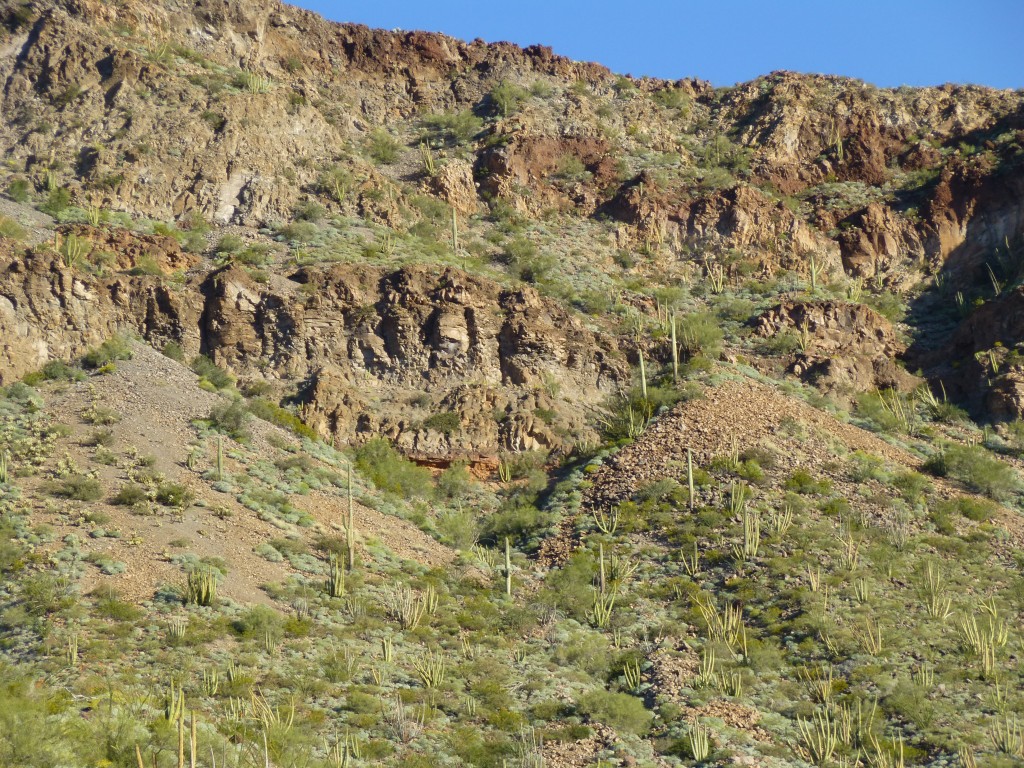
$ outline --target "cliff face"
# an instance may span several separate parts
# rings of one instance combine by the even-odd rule
[[[304,268],[261,285],[237,266],[211,271],[194,270],[176,285],[168,284],[167,273],[190,262],[172,238],[122,238],[117,247],[127,269],[101,277],[76,271],[63,258],[43,248],[6,254],[0,261],[0,384],[8,383],[54,359],[76,358],[116,333],[134,332],[159,348],[174,341],[189,358],[202,353],[246,380],[301,383],[307,400],[303,414],[312,426],[345,441],[386,433],[410,453],[426,457],[491,454],[500,447],[517,450],[565,448],[589,432],[584,414],[628,379],[629,369],[614,342],[587,330],[575,317],[528,287],[512,290],[457,271],[412,267],[396,270],[347,266]],[[438,432],[422,424],[437,410],[453,414],[455,427]],[[158,274],[136,274],[141,257],[158,265]],[[152,255],[160,245],[167,249],[156,263]],[[539,411],[558,414],[545,420],[535,415]]]
[[[105,272],[75,270],[41,245],[26,251],[7,242],[0,289],[1,377],[9,381],[51,357],[74,356],[117,330],[134,329],[157,346],[175,340],[190,354],[204,352],[242,377],[267,377],[285,391],[303,391],[310,423],[345,440],[379,431],[424,456],[525,447],[563,447],[586,432],[593,408],[630,382],[626,351],[646,346],[651,357],[666,357],[658,345],[628,334],[606,311],[583,319],[567,305],[605,301],[647,307],[635,287],[688,285],[718,270],[734,286],[751,275],[861,281],[866,290],[910,297],[911,365],[1002,416],[1021,414],[1021,399],[997,394],[1011,385],[951,363],[936,348],[973,361],[996,341],[1009,349],[1023,339],[1015,326],[984,339],[982,314],[937,323],[928,314],[938,283],[947,296],[1013,301],[982,294],[989,270],[1007,288],[1018,279],[1024,224],[1024,98],[1018,93],[962,86],[885,90],[842,78],[775,73],[727,90],[693,80],[670,82],[619,78],[598,65],[574,63],[545,49],[461,42],[440,35],[383,31],[332,22],[276,2],[47,2],[5,4],[0,29],[3,175],[42,200],[62,189],[79,208],[192,224],[199,220],[278,249],[262,269],[211,264],[214,236],[192,257],[167,238],[81,228],[93,251],[113,254]],[[784,302],[758,326],[765,337],[787,329],[823,334],[787,368],[843,397],[873,386],[911,386],[914,380],[891,365],[906,346],[884,320],[859,305],[859,287],[850,306]],[[352,224],[344,264],[316,234],[296,235],[286,224],[323,218]],[[533,282],[541,271],[563,274],[576,292],[538,292],[476,266],[488,259]],[[555,254],[515,255],[524,221],[565,247]],[[440,259],[427,241],[447,241],[451,213],[468,250]],[[448,435],[422,427],[427,413],[440,409],[457,414],[462,428]],[[385,263],[392,232],[406,239],[405,263]],[[159,270],[137,268],[142,257],[159,261]],[[633,263],[621,277],[622,253]]]

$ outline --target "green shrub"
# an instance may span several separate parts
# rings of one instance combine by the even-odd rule
[[[8,185],[7,190],[7,195],[16,202],[20,203],[24,203],[28,202],[31,187],[28,181],[22,178],[12,180]]]
[[[466,550],[470,549],[479,540],[479,531],[474,513],[468,509],[462,509],[458,511],[450,511],[438,517],[437,528],[441,536],[442,541],[455,549]]]
[[[15,240],[23,240],[27,235],[27,230],[11,218],[4,216],[0,216],[0,237]]]
[[[434,146],[442,145],[447,146],[455,146],[466,143],[483,130],[483,121],[469,110],[465,110],[455,113],[446,113],[431,115],[423,119],[422,124],[424,128],[423,140]]]
[[[83,365],[91,369],[100,369],[112,364],[116,361],[128,360],[132,359],[131,340],[126,335],[118,334],[105,341],[101,346],[86,353],[82,360]]]
[[[96,602],[96,608],[99,615],[117,621],[136,621],[144,616],[146,612],[124,600],[122,594],[110,585],[100,585],[89,594]]]
[[[85,502],[98,501],[102,496],[102,489],[98,480],[84,475],[75,474],[65,478],[47,483],[46,490],[52,495]]]
[[[323,219],[327,212],[325,207],[314,200],[306,200],[298,203],[293,210],[293,216],[298,221],[317,223]]]
[[[394,137],[383,128],[377,128],[371,132],[368,142],[368,151],[371,158],[377,162],[383,164],[389,164],[393,163],[398,159],[402,146]]]
[[[127,483],[121,487],[112,499],[113,504],[125,506],[133,506],[148,500],[148,494],[145,488],[135,483]]]
[[[828,494],[831,490],[831,482],[828,478],[816,479],[812,476],[806,470],[798,469],[785,481],[784,486],[786,490],[806,495],[821,494]]]
[[[675,109],[686,110],[689,105],[689,98],[683,89],[667,86],[652,94],[652,99],[661,106],[667,109]]]
[[[83,445],[90,447],[104,447],[109,448],[113,446],[115,442],[115,436],[112,430],[108,429],[93,430],[91,434],[83,440]]]
[[[434,414],[425,419],[423,423],[424,428],[449,436],[461,429],[461,420],[457,412],[450,411],[441,413]]]
[[[52,360],[42,367],[41,374],[45,380],[54,381],[80,381],[85,377],[81,370],[69,366],[61,360]]]
[[[235,380],[233,376],[226,371],[215,364],[210,358],[205,355],[198,355],[191,361],[191,370],[217,390],[226,389],[234,386]]]
[[[257,605],[248,609],[238,618],[231,623],[234,631],[243,637],[248,638],[262,639],[267,636],[274,637],[280,637],[283,632],[283,622],[281,616],[270,607],[263,605]]]
[[[882,431],[910,434],[915,434],[918,430],[920,419],[916,400],[902,393],[892,389],[861,393],[857,398],[857,413],[868,419]]]
[[[377,437],[368,441],[356,450],[356,467],[378,488],[409,498],[427,495],[431,488],[431,474],[429,470],[419,466],[400,455],[386,439]]]
[[[526,499],[517,498],[505,504],[497,511],[487,516],[481,523],[481,541],[493,546],[502,545],[506,537],[516,544],[524,545],[553,523],[552,513],[538,509]]]
[[[314,223],[310,221],[294,221],[279,229],[280,235],[290,242],[305,244],[314,242],[317,238],[320,231],[318,226]]]
[[[46,201],[40,206],[40,210],[51,215],[56,217],[67,209],[71,204],[71,193],[65,188],[59,187],[52,190],[49,194]]]
[[[975,491],[982,493],[997,501],[1006,500],[1020,490],[1019,478],[1012,468],[989,454],[982,446],[950,445],[927,461],[924,468],[937,475],[956,479]]]
[[[934,511],[946,517],[960,515],[976,522],[988,522],[995,518],[999,511],[999,506],[994,502],[986,498],[964,497],[941,501],[934,505]]]
[[[473,481],[466,462],[460,461],[453,463],[438,476],[436,486],[437,492],[443,497],[451,499],[463,498]]]
[[[644,734],[650,726],[653,714],[645,708],[641,699],[628,694],[611,692],[601,689],[596,689],[584,695],[579,702],[579,711],[593,720],[609,726],[621,733],[640,735]]]
[[[181,346],[176,342],[171,341],[164,345],[162,352],[168,358],[180,363],[184,364],[185,360],[183,351]]]
[[[541,599],[582,623],[586,621],[587,612],[592,608],[594,595],[593,582],[598,569],[593,554],[586,551],[577,551],[559,568],[552,569],[545,578],[545,588],[541,594]]]
[[[157,488],[155,496],[157,502],[165,506],[183,509],[189,507],[193,501],[194,495],[191,490],[182,484],[166,482],[160,484]]]
[[[85,422],[95,425],[110,425],[118,423],[121,419],[121,415],[116,411],[107,407],[96,405],[92,405],[83,415]]]
[[[530,94],[525,89],[504,79],[500,84],[493,89],[488,96],[489,101],[500,116],[505,117],[517,111]]]
[[[290,431],[299,436],[315,440],[319,437],[316,432],[302,421],[295,413],[264,398],[257,398],[249,402],[248,409],[256,417]]]
[[[322,172],[317,183],[318,191],[329,196],[340,205],[345,201],[353,185],[354,180],[351,174],[344,166],[335,165]]]
[[[901,473],[892,478],[891,484],[899,491],[901,497],[910,504],[914,504],[923,499],[931,488],[931,483],[927,478],[917,472],[910,471]]]
[[[544,281],[557,264],[553,255],[540,253],[535,245],[525,238],[517,237],[507,243],[504,248],[504,258],[514,276],[526,282],[534,284]]]
[[[214,406],[207,418],[212,428],[227,435],[236,440],[245,440],[248,436],[247,424],[251,416],[244,403],[240,398]]]
[[[683,317],[677,330],[679,344],[684,351],[691,356],[702,355],[709,358],[716,358],[720,353],[724,334],[715,317],[708,313],[694,313]]]
[[[906,305],[900,296],[889,291],[882,291],[878,293],[865,293],[863,302],[892,322],[901,322],[905,316],[907,311]]]

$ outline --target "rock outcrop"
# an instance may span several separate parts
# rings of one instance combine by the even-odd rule
[[[428,458],[492,455],[499,450],[565,449],[590,432],[588,413],[629,378],[629,367],[614,340],[588,330],[569,312],[529,288],[509,289],[456,270],[414,266],[392,271],[353,265],[305,268],[261,285],[242,268],[194,269],[177,284],[163,275],[138,273],[138,264],[195,265],[170,238],[139,237],[120,231],[98,238],[93,245],[118,243],[118,258],[103,275],[74,269],[48,247],[9,251],[0,261],[0,384],[13,380],[54,358],[73,359],[117,333],[132,332],[159,348],[173,341],[190,357],[202,353],[244,379],[269,378],[284,392],[302,387],[305,419],[317,430],[346,442],[384,433],[413,454]],[[451,414],[447,421],[431,422],[430,415]]]
[[[905,350],[890,322],[876,311],[862,304],[839,301],[791,301],[776,306],[759,316],[755,322],[756,333],[768,339],[786,331],[794,336],[799,349],[793,353],[788,367],[791,372],[827,392],[848,398],[860,392],[888,388],[910,390],[921,382],[897,365],[897,359]]]

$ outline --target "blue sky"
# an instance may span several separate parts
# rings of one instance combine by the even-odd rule
[[[292,0],[333,20],[358,22],[377,27],[439,31],[462,39],[507,40],[523,45],[540,43],[574,59],[597,61],[617,72],[675,79],[694,76],[725,86],[779,69],[847,75],[887,87],[967,82],[1002,88],[1024,88],[1024,0],[860,0],[851,3],[832,0],[707,0],[588,2],[577,0],[375,0],[354,3],[326,0]]]

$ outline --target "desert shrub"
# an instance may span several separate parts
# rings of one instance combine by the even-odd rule
[[[679,109],[684,110],[688,108],[689,102],[689,98],[683,89],[667,86],[652,94],[652,99],[661,106],[668,109]]]
[[[924,468],[937,475],[956,479],[972,489],[998,501],[1007,499],[1020,490],[1019,478],[1011,467],[991,455],[982,446],[950,445],[927,461]]]
[[[524,237],[515,237],[506,243],[503,250],[503,257],[511,273],[516,277],[526,282],[533,283],[542,282],[556,265],[554,257],[549,254],[541,254],[535,245]]]
[[[320,230],[316,224],[310,221],[294,221],[284,226],[279,229],[279,234],[290,242],[305,244],[314,242],[318,237]]]
[[[143,254],[136,259],[134,265],[128,272],[129,275],[136,276],[163,276],[165,272],[151,255],[147,254]]]
[[[273,251],[272,247],[265,243],[254,243],[247,246],[233,256],[233,260],[237,263],[247,267],[260,268],[268,266],[273,260]]]
[[[642,390],[638,387],[628,394],[615,396],[606,403],[606,416],[602,422],[604,434],[608,439],[617,440],[636,437],[638,427],[662,410],[682,401],[693,399],[696,393],[691,389],[649,385],[647,389],[647,398],[643,397]]]
[[[470,549],[478,541],[479,533],[475,514],[470,509],[461,509],[457,511],[450,511],[438,517],[437,528],[443,541],[454,548],[462,550]]]
[[[88,423],[94,425],[110,425],[118,423],[121,419],[121,415],[116,411],[107,407],[94,404],[83,413],[83,419]]]
[[[0,237],[16,240],[23,240],[27,235],[27,230],[11,218],[4,216],[0,216]]]
[[[164,345],[162,352],[168,358],[182,364],[185,362],[184,353],[181,346],[176,342],[171,341]]]
[[[441,433],[448,436],[460,430],[461,426],[461,419],[458,413],[451,411],[433,414],[423,421],[424,428]]]
[[[205,355],[198,355],[191,361],[191,368],[201,379],[200,385],[204,381],[208,383],[212,388],[219,390],[229,388],[233,386],[235,382],[234,377],[226,371],[214,363],[210,358]]]
[[[43,616],[57,611],[70,605],[72,601],[67,580],[60,578],[51,572],[42,572],[32,575],[22,581],[22,596],[27,612],[33,616]],[[5,698],[0,696],[0,703]]]
[[[683,316],[677,331],[679,344],[690,356],[701,355],[711,358],[717,357],[720,352],[724,334],[715,317],[708,313],[696,313]]]
[[[42,211],[56,217],[71,206],[71,193],[66,189],[61,186],[50,191],[46,200],[43,204],[39,206]]]
[[[425,496],[431,490],[431,474],[426,468],[420,467],[399,454],[389,442],[382,438],[375,438],[366,442],[356,450],[355,463],[360,472],[379,488],[407,498]]]
[[[125,601],[122,594],[116,589],[109,585],[100,585],[89,594],[95,601],[95,605],[98,615],[117,621],[135,621],[145,615],[143,610]]]
[[[368,142],[368,150],[370,157],[378,163],[387,164],[393,163],[397,160],[401,150],[401,144],[383,128],[378,128],[371,132]]]
[[[191,505],[194,495],[191,490],[182,484],[166,482],[157,486],[155,497],[157,502],[165,506],[183,509]]]
[[[900,296],[889,291],[883,291],[876,293],[869,293],[865,292],[863,302],[892,322],[901,322],[905,316],[907,311],[906,305]]]
[[[116,361],[128,360],[132,358],[131,342],[129,338],[121,333],[110,338],[97,348],[86,353],[82,360],[83,365],[91,369],[100,369],[112,364]]]
[[[108,448],[113,446],[116,441],[113,431],[109,429],[98,429],[92,431],[92,433],[83,440],[83,445],[90,447],[104,447]]]
[[[574,299],[573,303],[582,311],[595,316],[602,316],[609,313],[614,305],[614,296],[603,290],[584,290]]]
[[[436,483],[436,489],[439,495],[446,498],[453,499],[460,498],[465,495],[472,482],[472,477],[465,462],[460,461],[453,463],[438,476]]]
[[[862,482],[869,479],[884,480],[887,476],[885,470],[885,463],[880,457],[861,451],[856,451],[850,456],[848,472],[850,479],[856,482]]]
[[[148,500],[148,494],[145,488],[135,483],[127,483],[121,487],[111,500],[115,504],[125,506],[133,506]]]
[[[953,517],[960,515],[976,522],[987,522],[991,520],[998,514],[999,506],[990,499],[964,496],[953,499],[943,500],[934,505],[933,512],[945,517]]]
[[[442,200],[426,195],[412,195],[409,199],[410,206],[423,217],[423,219],[434,224],[441,225],[447,225],[450,220],[451,208]]]
[[[232,622],[232,629],[242,637],[261,639],[267,636],[278,637],[283,633],[282,619],[280,615],[270,607],[262,605],[255,605],[248,609],[238,618]]]
[[[882,431],[913,434],[917,431],[920,420],[916,401],[898,391],[888,389],[879,391],[862,393],[857,396],[857,413],[868,419]]]
[[[497,511],[484,518],[481,524],[481,541],[492,546],[502,545],[506,536],[514,543],[524,545],[530,541],[539,533],[551,525],[553,519],[551,513],[536,508],[527,498],[515,497],[507,502]]]
[[[227,435],[236,440],[245,440],[248,436],[247,424],[251,416],[244,402],[240,399],[236,399],[214,406],[211,410],[207,418],[212,428]]]
[[[430,115],[423,119],[422,123],[424,130],[423,139],[434,146],[456,146],[468,142],[483,129],[483,121],[469,110],[465,110],[454,113],[445,113]]]
[[[599,633],[590,631],[579,630],[569,635],[565,641],[558,643],[552,652],[554,658],[559,664],[575,666],[587,674],[599,678],[607,677],[612,658],[612,649],[607,638]]]
[[[353,184],[354,180],[350,172],[344,167],[340,165],[334,165],[322,172],[317,183],[318,190],[322,193],[329,196],[339,204],[344,202]]]
[[[560,159],[554,175],[559,178],[571,181],[585,179],[588,173],[585,165],[579,157],[570,154],[564,156]]]
[[[245,240],[236,234],[229,233],[222,236],[215,247],[215,253],[220,254],[232,254],[240,252],[245,246]]]
[[[753,153],[751,148],[735,143],[723,134],[716,134],[696,156],[701,165],[710,170],[718,170],[730,172],[734,174],[748,171]]]
[[[901,497],[910,504],[914,504],[921,500],[931,488],[931,484],[927,478],[916,472],[910,471],[901,473],[892,478],[891,485],[899,491]]]
[[[318,439],[317,433],[300,419],[295,413],[272,402],[263,398],[258,398],[251,401],[248,406],[248,410],[256,417],[290,431],[300,436],[314,440]]]
[[[27,179],[21,178],[13,179],[8,185],[7,190],[7,195],[16,202],[20,203],[24,203],[28,202],[31,187]]]
[[[831,482],[828,478],[816,479],[806,470],[798,469],[785,481],[784,486],[786,490],[806,495],[823,494],[828,494],[831,490]]]
[[[504,80],[488,94],[488,101],[499,115],[505,117],[517,111],[530,94],[523,88],[506,80]]]
[[[46,485],[47,492],[55,496],[86,502],[97,501],[102,497],[102,489],[98,480],[84,475],[74,474],[59,480],[53,481]]]
[[[654,715],[644,707],[642,700],[629,694],[612,692],[597,688],[581,697],[578,707],[579,711],[593,720],[609,726],[620,732],[641,735],[646,732]]]
[[[593,555],[588,551],[576,551],[560,568],[551,569],[545,578],[545,587],[540,595],[540,599],[581,622],[585,622],[587,613],[593,606],[594,589],[593,584],[598,569]]]
[[[744,449],[739,455],[740,462],[752,461],[756,462],[759,467],[766,469],[772,469],[776,467],[778,462],[778,457],[776,453],[770,449],[759,446],[755,446]]]
[[[45,380],[54,381],[81,381],[84,377],[83,373],[79,368],[74,368],[59,360],[52,360],[42,367],[40,372]]]
[[[313,200],[306,200],[298,203],[293,210],[293,216],[298,221],[317,223],[323,219],[327,212],[325,207],[319,203]]]

